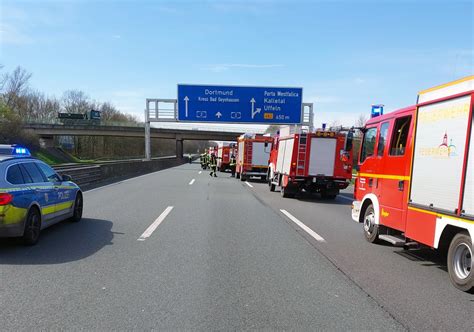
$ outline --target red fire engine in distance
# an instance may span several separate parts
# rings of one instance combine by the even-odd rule
[[[299,192],[303,191],[314,193],[320,193],[323,198],[335,199],[341,189],[345,189],[349,184],[352,177],[352,144],[353,130],[320,130],[308,133],[301,132],[295,133],[290,133],[290,127],[282,127],[279,135],[274,136],[267,177],[270,190],[274,191],[279,185],[282,197],[295,197]]]

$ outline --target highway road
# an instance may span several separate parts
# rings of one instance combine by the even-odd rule
[[[326,330],[474,330],[474,296],[459,291],[452,287],[445,267],[434,252],[424,249],[406,251],[386,245],[371,245],[364,240],[361,227],[350,219],[350,190],[331,202],[312,197],[282,199],[278,192],[271,193],[265,183],[236,181],[227,174],[212,178],[193,163],[94,189],[85,193],[84,219],[76,224],[65,222],[44,231],[38,245],[24,248],[16,239],[0,240],[0,318],[2,330],[81,329],[91,330],[130,329],[207,330],[279,329]]]

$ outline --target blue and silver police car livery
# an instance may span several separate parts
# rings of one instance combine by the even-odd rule
[[[36,244],[41,230],[63,220],[68,219],[78,222],[82,218],[83,202],[82,192],[76,184],[70,181],[70,177],[58,175],[49,165],[31,157],[29,152],[26,148],[13,145],[0,145],[0,237],[22,237],[26,244]]]

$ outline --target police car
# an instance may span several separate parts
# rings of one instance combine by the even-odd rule
[[[66,175],[60,176],[49,166],[41,161],[31,157],[30,153],[26,148],[14,145],[0,145],[0,237],[22,237],[25,244],[32,245],[38,241],[40,231],[56,223],[68,219],[75,222],[81,221],[83,208],[83,197],[80,188]]]

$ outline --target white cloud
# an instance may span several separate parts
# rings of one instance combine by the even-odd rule
[[[262,69],[275,68],[284,67],[284,65],[282,64],[242,64],[236,63],[234,64],[215,64],[207,65],[202,68],[203,70],[207,70],[218,73],[223,72],[229,70],[233,68],[244,69]]]

